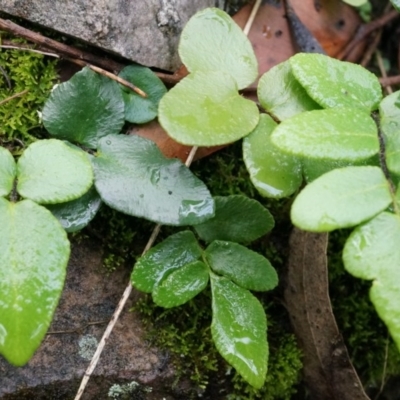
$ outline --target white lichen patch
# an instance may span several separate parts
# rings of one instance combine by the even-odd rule
[[[81,337],[78,343],[79,347],[79,355],[83,358],[87,360],[91,360],[95,352],[98,345],[98,342],[96,338],[92,335],[86,335]]]

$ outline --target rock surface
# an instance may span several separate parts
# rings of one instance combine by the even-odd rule
[[[68,268],[67,279],[63,293],[52,324],[44,341],[29,363],[20,369],[8,364],[0,355],[0,400],[46,399],[73,399],[83,374],[113,312],[129,280],[129,269],[116,271],[107,276],[102,265],[102,250],[96,243],[86,241],[81,244],[74,245]],[[173,399],[164,393],[164,387],[169,388],[173,373],[166,361],[166,356],[145,342],[140,320],[137,314],[128,311],[139,295],[136,291],[131,297],[111,335],[83,398],[87,400],[94,399],[98,400],[109,399],[108,392],[111,386],[117,383],[129,383],[133,381],[152,388],[152,392],[137,398],[149,400],[154,399]]]

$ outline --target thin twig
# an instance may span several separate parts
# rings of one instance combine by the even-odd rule
[[[12,88],[11,81],[7,73],[4,68],[0,66],[0,71],[4,77],[7,83],[9,89],[11,89]]]
[[[47,52],[40,50],[28,47],[12,45],[0,45],[0,48],[6,49],[19,50],[27,51],[39,54],[46,56],[57,58],[61,58],[60,57],[58,54]]]
[[[366,67],[369,63],[379,44],[381,39],[382,33],[382,28],[380,28],[376,33],[371,44],[370,44],[366,50],[360,63],[361,66]]]
[[[376,51],[376,57],[379,69],[380,69],[380,72],[383,78],[387,78],[387,73],[383,63],[383,60],[380,52],[378,51]],[[385,88],[385,89],[388,95],[389,94],[393,93],[393,90],[391,86],[389,85],[388,84]]]
[[[256,0],[255,4],[253,6],[252,10],[244,28],[243,31],[246,36],[248,36],[249,33],[255,19],[257,13],[261,4],[261,0]]]
[[[15,98],[20,97],[24,95],[29,92],[29,89],[25,89],[24,91],[17,93],[1,101],[0,102],[0,106],[9,101],[13,100]]]
[[[374,400],[378,400],[383,391],[384,387],[386,383],[386,376],[388,360],[389,341],[389,337],[388,335],[386,339],[385,350],[384,362],[383,366],[382,377],[380,388],[379,391],[375,397]]]

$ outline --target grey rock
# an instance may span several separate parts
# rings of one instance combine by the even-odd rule
[[[180,61],[177,52],[177,48],[181,31],[190,17],[198,11],[207,7],[218,6],[223,7],[225,0],[148,0],[144,1],[126,0],[64,0],[60,1],[48,0],[0,0],[0,11],[23,18],[87,42],[93,45],[122,56],[132,61],[148,66],[173,71],[179,67]]]
[[[122,269],[107,275],[102,267],[102,250],[96,243],[86,240],[83,244],[74,245],[68,268],[66,284],[52,324],[45,339],[29,363],[25,367],[17,368],[9,364],[0,356],[0,400],[46,399],[73,399],[83,374],[129,280],[130,268]],[[169,388],[173,377],[173,372],[169,365],[167,355],[146,343],[140,319],[136,313],[128,311],[140,294],[134,291],[110,337],[83,398],[87,400],[94,399],[108,399],[108,393],[113,384],[131,384],[135,381],[141,385],[138,390],[143,390],[143,396],[134,397],[143,400],[170,398],[163,389]],[[151,393],[145,392],[146,387],[151,387]]]

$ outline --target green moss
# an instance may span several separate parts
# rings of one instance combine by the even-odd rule
[[[9,148],[13,153],[18,153],[21,149],[45,134],[40,124],[38,111],[40,111],[49,94],[52,87],[57,80],[56,61],[50,60],[42,55],[27,51],[3,49],[0,53],[0,64],[2,68],[0,72],[0,102],[16,94],[26,91],[26,93],[0,105],[0,119],[2,122],[0,126],[0,145]],[[15,43],[25,43],[20,40],[15,40]]]
[[[125,384],[121,385],[115,384],[110,388],[108,393],[108,397],[115,400],[143,400],[146,398],[146,394],[153,390],[149,387],[144,386],[135,381]]]

